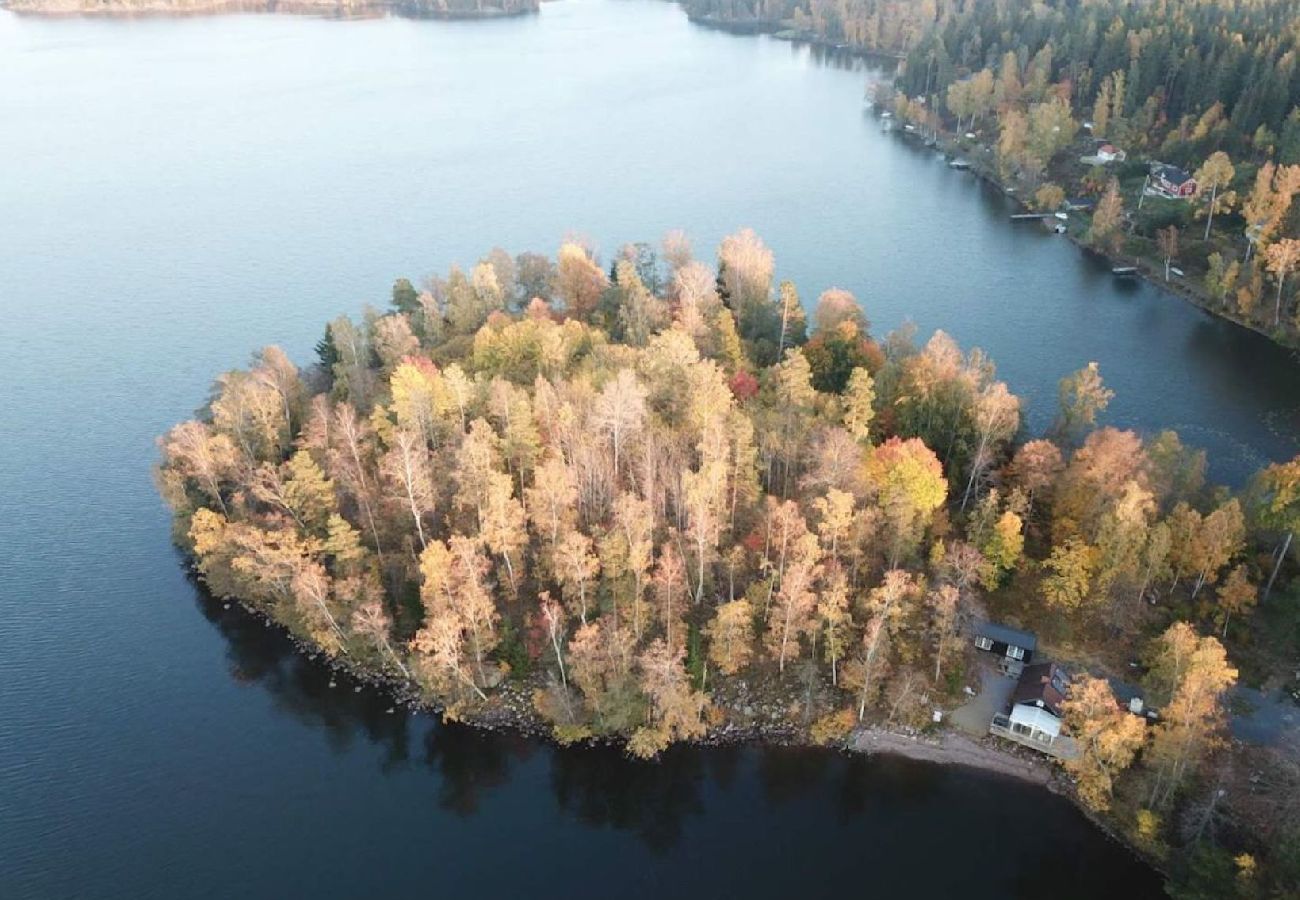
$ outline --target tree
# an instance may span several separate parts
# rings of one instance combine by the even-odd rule
[[[217,433],[227,435],[249,466],[264,461],[279,462],[290,439],[291,427],[280,392],[265,380],[250,372],[234,371],[220,375],[214,388],[214,397],[209,404],[212,416],[211,426]]]
[[[682,474],[683,503],[687,516],[687,528],[685,533],[693,547],[696,559],[696,583],[694,593],[694,600],[697,604],[703,601],[706,571],[716,555],[722,525],[724,493],[726,485],[725,468],[721,461],[705,465],[700,472],[687,471]]]
[[[753,607],[747,599],[738,599],[719,605],[713,618],[705,628],[705,634],[709,641],[709,658],[723,675],[733,675],[747,666],[753,651]]]
[[[569,678],[580,689],[598,730],[629,733],[645,720],[645,701],[634,671],[635,657],[635,641],[630,633],[618,627],[606,616],[577,628],[568,645]]]
[[[1287,556],[1294,534],[1300,527],[1300,454],[1289,462],[1271,464],[1257,475],[1252,486],[1252,492],[1255,496],[1256,515],[1264,526],[1282,534],[1279,546],[1274,550],[1274,564],[1264,591],[1264,598],[1267,600],[1282,564]]]
[[[682,618],[690,592],[686,577],[685,563],[681,555],[671,543],[665,543],[660,549],[653,578],[659,623],[662,627],[665,639],[670,646],[685,645],[685,629]]]
[[[838,565],[831,564],[828,569],[816,602],[816,611],[819,633],[822,639],[823,652],[831,666],[832,684],[838,686],[839,663],[847,650],[849,633],[852,623],[849,607],[848,587],[844,572]]]
[[[1197,184],[1196,199],[1202,200],[1208,190],[1209,197],[1204,208],[1197,211],[1197,215],[1205,215],[1207,219],[1204,239],[1208,241],[1214,214],[1229,211],[1236,201],[1235,192],[1222,190],[1230,185],[1235,175],[1235,169],[1228,155],[1220,150],[1211,155],[1194,174]]]
[[[1228,501],[1205,517],[1194,539],[1193,548],[1194,559],[1198,572],[1192,596],[1196,597],[1206,583],[1214,583],[1217,579],[1217,574],[1240,550],[1244,542],[1245,532],[1244,515],[1239,502],[1235,498]]]
[[[1004,178],[1010,177],[1025,155],[1028,132],[1028,121],[1023,113],[1012,107],[1007,107],[999,116],[1000,133],[997,148],[997,158],[1000,171]]]
[[[620,369],[615,377],[606,383],[595,405],[594,422],[600,432],[608,437],[612,448],[615,479],[619,477],[621,453],[626,444],[641,428],[645,418],[647,392],[631,369]]]
[[[564,596],[571,610],[576,611],[584,625],[588,623],[589,591],[599,572],[599,561],[593,552],[591,538],[575,528],[563,534],[555,547],[553,567],[564,588]]]
[[[804,534],[795,542],[782,575],[780,586],[770,612],[766,641],[769,652],[778,661],[778,670],[783,673],[787,659],[800,657],[800,639],[816,630],[814,615],[817,597],[813,590],[813,583],[820,573],[818,540],[812,534]]]
[[[855,367],[850,374],[842,398],[844,406],[843,425],[858,442],[867,443],[870,438],[870,427],[875,415],[874,406],[876,398],[874,380],[871,374],[865,367]]]
[[[571,318],[586,319],[596,307],[608,284],[608,280],[603,270],[594,261],[588,251],[576,243],[566,242],[560,247],[555,278],[556,290]]]
[[[689,260],[674,269],[673,287],[676,303],[676,320],[682,329],[699,344],[706,338],[710,324],[719,313],[720,301],[717,293],[715,277],[705,264]]]
[[[1268,269],[1275,277],[1277,284],[1275,304],[1274,328],[1280,325],[1282,302],[1282,293],[1286,278],[1300,263],[1300,240],[1287,238],[1269,246],[1265,252]]]
[[[1230,619],[1235,614],[1246,614],[1257,604],[1258,590],[1250,581],[1245,566],[1237,565],[1218,589],[1218,600],[1219,614],[1222,620],[1222,638],[1226,639]]]
[[[561,682],[564,688],[568,688],[568,680],[564,665],[564,656],[562,648],[565,636],[565,618],[562,606],[554,601],[548,592],[543,591],[539,596],[539,608],[561,677]]]
[[[705,730],[704,714],[709,702],[705,694],[692,690],[684,664],[684,648],[674,648],[662,639],[654,639],[638,658],[642,689],[648,701],[645,723],[634,732],[628,744],[629,753],[642,758],[652,758],[674,740],[690,739],[702,735]]]
[[[1131,714],[1119,706],[1108,683],[1103,679],[1084,674],[1072,681],[1068,697],[1062,705],[1064,728],[1075,740],[1079,749],[1078,755],[1066,761],[1065,766],[1077,780],[1080,797],[1087,806],[1096,812],[1109,809],[1115,778],[1130,766],[1146,738],[1146,725],[1142,718]]]
[[[1045,102],[1035,104],[1030,107],[1027,142],[1028,153],[1039,171],[1043,170],[1057,154],[1072,142],[1078,129],[1078,123],[1071,117],[1069,104],[1059,98],[1053,98]]]
[[[333,486],[308,451],[298,450],[288,461],[278,468],[266,463],[259,467],[250,486],[251,492],[261,502],[271,505],[288,514],[304,535],[324,533],[330,514],[336,510],[337,504]]]
[[[423,517],[434,510],[435,496],[428,454],[421,436],[404,428],[393,431],[391,447],[381,460],[381,472],[395,493],[406,506],[414,522],[421,547],[427,546]]]
[[[1021,517],[1008,508],[999,515],[979,549],[993,571],[995,581],[1000,581],[1005,574],[1012,571],[1021,560],[1024,544],[1023,523]]]
[[[323,566],[313,561],[302,559],[293,566],[291,590],[296,612],[306,626],[308,634],[314,641],[332,655],[346,652],[346,638],[336,615],[336,603],[332,580]]]
[[[353,633],[380,648],[402,674],[409,677],[409,671],[406,666],[396,654],[390,642],[392,627],[392,621],[380,602],[372,600],[363,604],[354,611],[351,620],[351,629]]]
[[[224,434],[216,433],[202,422],[190,421],[176,426],[160,441],[165,467],[175,471],[189,481],[209,499],[216,503],[224,516],[229,512],[222,493],[236,476],[238,466],[237,451],[231,439]]]
[[[522,253],[515,258],[517,292],[516,297],[519,302],[524,303],[532,299],[551,300],[557,276],[556,266],[544,255],[533,253]]]
[[[1117,180],[1112,178],[1096,206],[1087,235],[1088,241],[1094,245],[1107,249],[1114,254],[1119,251],[1123,236],[1122,229],[1124,215],[1123,204]]]
[[[335,405],[328,427],[330,442],[327,451],[329,467],[336,483],[359,506],[381,559],[383,553],[374,506],[371,472],[373,465],[374,443],[372,431],[357,414],[355,409],[349,402]]]
[[[876,447],[867,457],[864,467],[865,478],[875,494],[876,503],[888,523],[891,542],[889,556],[890,568],[894,567],[916,547],[933,514],[943,502],[947,494],[947,482],[943,475],[942,466],[935,454],[918,439],[901,440],[895,437]]]
[[[748,341],[756,342],[762,339],[770,342],[767,360],[773,358],[776,354],[781,322],[771,302],[771,292],[774,261],[772,253],[751,229],[747,228],[724,238],[718,249],[719,275],[718,281],[724,302],[734,311],[740,334]]]
[[[326,528],[326,537],[322,547],[323,552],[332,560],[332,570],[336,576],[351,574],[365,558],[366,553],[361,541],[360,533],[343,517],[335,512],[328,517]]]
[[[1058,185],[1051,183],[1045,183],[1035,192],[1034,197],[1035,206],[1040,210],[1046,212],[1051,212],[1059,209],[1065,200],[1064,190]]]
[[[1059,386],[1059,413],[1055,430],[1063,436],[1076,439],[1085,431],[1095,426],[1098,415],[1105,411],[1114,395],[1113,391],[1105,387],[1096,362],[1089,362],[1086,367],[1062,379]]]
[[[1007,470],[1009,482],[1024,491],[1026,502],[1026,515],[1031,517],[1036,502],[1049,493],[1065,468],[1060,450],[1052,441],[1039,439],[1026,442],[1017,449]]]
[[[1183,783],[1188,772],[1218,741],[1224,718],[1222,702],[1227,690],[1236,683],[1237,671],[1229,665],[1222,645],[1213,637],[1200,637],[1186,622],[1175,622],[1153,644],[1149,661],[1149,685],[1156,703],[1161,704],[1161,720],[1154,730],[1154,740],[1143,760],[1153,771],[1148,805],[1158,809],[1166,806]]]
[[[1173,224],[1157,232],[1157,244],[1164,261],[1164,279],[1169,282],[1172,261],[1177,257],[1179,244],[1179,229]]]
[[[1255,182],[1251,192],[1242,205],[1241,212],[1245,225],[1245,235],[1248,241],[1247,262],[1257,245],[1264,246],[1268,244],[1282,225],[1290,209],[1295,194],[1300,191],[1300,166],[1276,166],[1269,160],[1257,170]]]
[[[1064,544],[1055,547],[1044,564],[1046,572],[1042,585],[1044,597],[1049,605],[1068,612],[1079,611],[1091,595],[1092,579],[1097,563],[1097,553],[1096,549],[1079,540],[1071,539]]]
[[[549,543],[553,552],[561,532],[572,528],[575,521],[578,492],[574,474],[561,455],[552,450],[536,469],[533,486],[526,488],[527,514],[539,535]]]
[[[960,507],[964,511],[978,483],[993,465],[997,448],[1012,438],[1020,427],[1020,400],[1009,391],[1003,382],[995,382],[982,390],[975,401],[974,422],[978,435],[976,447],[970,465],[970,472]]]
[[[420,342],[411,329],[409,319],[404,315],[396,314],[380,317],[373,325],[374,333],[371,344],[375,354],[381,365],[381,372],[386,375],[392,372],[402,360],[418,352]]]
[[[506,567],[512,593],[518,591],[518,580],[522,571],[522,554],[527,542],[524,508],[513,495],[513,482],[510,476],[504,473],[492,473],[489,478],[486,500],[483,510],[480,536],[490,552],[500,555]]]
[[[440,609],[416,635],[410,646],[420,655],[417,659],[420,671],[429,684],[441,689],[461,686],[470,688],[480,699],[486,702],[487,698],[466,667],[464,656],[464,636],[458,619],[450,609]]]
[[[871,591],[867,598],[866,621],[862,641],[862,654],[859,662],[857,679],[859,683],[858,714],[859,722],[865,718],[866,709],[873,696],[872,689],[878,685],[875,678],[883,664],[885,655],[895,627],[908,611],[909,602],[917,588],[910,574],[898,569],[891,569],[886,572],[880,585]]]
[[[955,585],[941,585],[927,593],[927,604],[931,614],[930,623],[935,661],[934,679],[937,683],[941,679],[943,661],[949,650],[957,640],[956,629],[960,607],[960,594]]]

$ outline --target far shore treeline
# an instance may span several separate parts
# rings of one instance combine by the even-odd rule
[[[942,331],[922,340],[908,327],[877,339],[859,301],[832,288],[806,307],[791,282],[775,283],[773,254],[748,229],[723,240],[714,265],[695,259],[684,235],[621,249],[607,267],[579,243],[564,243],[556,259],[494,250],[475,266],[417,285],[399,279],[388,310],[329,322],[313,365],[299,369],[275,346],[218,378],[202,414],[161,438],[160,488],[175,514],[175,534],[214,595],[237,598],[353,668],[407,681],[448,715],[476,722],[499,714],[505,687],[532,697],[532,715],[563,742],[617,735],[634,755],[652,758],[674,741],[776,725],[811,742],[840,743],[862,723],[898,729],[931,729],[933,710],[957,707],[975,674],[965,626],[982,614],[1031,629],[1075,674],[1065,725],[1084,750],[1069,767],[1078,799],[1168,871],[1176,896],[1277,896],[1300,877],[1300,777],[1294,749],[1245,747],[1227,737],[1228,702],[1237,681],[1278,683],[1296,659],[1300,601],[1292,535],[1300,524],[1300,458],[1264,469],[1240,495],[1205,483],[1205,457],[1170,432],[1140,434],[1103,425],[1110,393],[1092,362],[1061,380],[1059,414],[1049,435],[1024,434],[1021,404],[979,349],[964,351]],[[1152,726],[1118,704],[1106,674],[1137,682],[1162,717]]]
[[[898,56],[897,74],[874,98],[914,129],[964,157],[976,171],[999,182],[1035,211],[1069,211],[1071,234],[1099,251],[1179,288],[1213,313],[1249,326],[1287,345],[1300,345],[1300,186],[1300,0],[1188,0],[1007,3],[984,0],[913,2],[874,0],[681,0],[688,13],[699,21],[779,31],[786,36]],[[1153,192],[1151,171],[1166,165],[1184,182],[1186,193]]]

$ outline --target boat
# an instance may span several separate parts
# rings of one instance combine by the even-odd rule
[[[1068,220],[1068,213],[1059,211],[1054,214],[1057,219],[1064,221]]]
[[[1140,272],[1136,266],[1118,266],[1112,268],[1111,272],[1116,278],[1127,279],[1136,278]]]
[[[1171,273],[1179,277],[1184,277],[1185,273],[1180,268],[1171,266],[1169,270]]]
[[[971,166],[970,162],[964,159],[953,159],[948,164],[949,167],[956,170],[968,170]]]

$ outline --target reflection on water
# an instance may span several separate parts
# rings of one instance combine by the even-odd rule
[[[854,854],[875,855],[872,879],[883,889],[910,890],[913,896],[946,896],[972,865],[985,873],[984,887],[964,888],[971,897],[1033,897],[1048,889],[1060,897],[1091,897],[1108,886],[1124,884],[1127,897],[1157,896],[1157,883],[1148,870],[1097,833],[1068,804],[1036,787],[970,770],[811,749],[736,745],[713,748],[673,747],[657,763],[634,762],[615,746],[583,746],[564,749],[511,732],[491,732],[439,721],[396,704],[381,690],[362,685],[299,653],[283,632],[234,605],[227,607],[195,586],[196,607],[224,638],[231,677],[269,693],[277,711],[321,732],[335,755],[356,758],[361,743],[377,749],[380,771],[389,776],[423,770],[433,781],[437,807],[465,823],[498,819],[506,809],[522,812],[514,795],[527,793],[531,770],[539,763],[557,815],[591,836],[612,830],[635,838],[664,871],[735,885],[735,876],[716,871],[733,852],[744,859],[771,840],[793,859],[833,858],[849,872],[857,871]],[[945,844],[953,872],[925,874],[934,889],[918,888],[916,868],[936,844]],[[780,876],[766,870],[761,861],[746,891],[755,896],[781,896]],[[627,880],[627,896],[654,889],[656,878],[641,881],[623,871],[595,869],[591,878]],[[845,881],[831,869],[826,884],[804,890],[810,896],[842,892]],[[701,840],[720,855],[716,866],[697,857]],[[1032,832],[996,835],[994,830],[1032,821]],[[1062,867],[1074,872],[1073,883],[1060,884]],[[994,848],[1001,861],[984,858]],[[1069,860],[1056,857],[1068,845]]]

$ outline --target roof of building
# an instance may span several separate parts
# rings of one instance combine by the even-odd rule
[[[1045,709],[1030,705],[1017,704],[1013,706],[1008,717],[1011,723],[1029,726],[1054,738],[1060,736],[1061,722],[1059,718]]]
[[[988,621],[977,621],[975,625],[975,633],[979,636],[987,637],[994,641],[1020,647],[1032,652],[1036,647],[1036,637],[1034,633]]]
[[[1032,664],[1025,667],[1012,695],[1013,704],[1027,704],[1042,707],[1057,716],[1061,716],[1061,705],[1066,698],[1069,682],[1068,674],[1055,662]]]
[[[1184,170],[1175,166],[1166,164],[1156,164],[1152,169],[1152,174],[1172,184],[1180,185],[1188,181],[1192,180],[1193,176]]]

